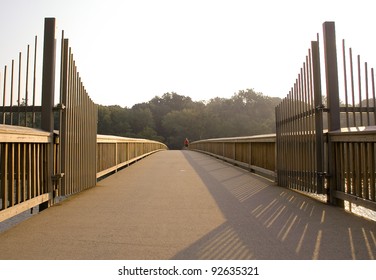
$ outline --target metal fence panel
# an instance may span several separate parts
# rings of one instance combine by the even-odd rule
[[[321,107],[320,69],[318,64],[319,56],[318,42],[314,41],[312,44],[302,68],[301,68],[295,83],[287,97],[276,107],[277,161],[278,185],[287,187],[301,191],[313,193],[323,193],[323,188],[322,181],[318,179],[321,173],[317,171],[323,167],[319,166],[321,162],[320,155],[323,143],[316,143],[318,137],[322,138],[323,130],[318,124],[316,120],[321,117],[322,112]]]
[[[97,106],[90,98],[81,80],[69,43],[68,39],[62,38],[62,60],[61,65],[62,69],[61,80],[61,100],[64,107],[62,114],[60,135],[61,151],[61,173],[65,175],[62,177],[61,195],[70,195],[96,185],[96,163]]]

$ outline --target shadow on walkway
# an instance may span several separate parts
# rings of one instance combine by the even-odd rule
[[[234,170],[233,166],[199,153],[184,151],[183,154],[205,184],[227,221],[187,248],[175,255],[172,259],[336,259],[376,259],[376,223],[350,214],[339,208],[327,205],[290,190],[276,186],[272,182],[241,169]]]

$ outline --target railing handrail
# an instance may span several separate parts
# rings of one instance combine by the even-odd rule
[[[154,140],[150,140],[141,138],[135,138],[123,137],[111,135],[102,135],[98,134],[97,137],[97,143],[150,143],[161,144],[165,146],[166,148],[168,147],[164,144],[160,142]]]
[[[363,126],[359,127],[346,127],[335,131],[329,132],[325,129],[323,134],[328,134],[331,136],[336,136],[335,139],[330,139],[333,141],[340,141],[336,139],[344,139],[345,137],[350,135],[355,137],[357,134],[358,136],[365,135],[374,135],[376,132],[376,126]],[[194,141],[191,143],[216,142],[244,142],[242,143],[249,142],[268,142],[265,140],[270,140],[270,142],[275,142],[276,134],[263,134],[265,135],[247,136],[237,137],[215,138],[205,139]],[[363,141],[367,140],[362,138],[361,140]]]
[[[276,136],[276,134],[262,134],[264,135],[245,136],[237,137],[233,137],[217,138],[205,139],[194,141],[190,144],[198,143],[209,142],[256,142],[275,142]]]
[[[375,134],[376,132],[376,126],[361,126],[359,127],[345,127],[338,130],[329,132],[329,135],[333,136],[344,135],[366,135]]]
[[[0,142],[5,143],[15,143],[13,142],[22,143],[50,143],[52,138],[52,133],[43,131],[39,129],[26,127],[7,125],[0,124]]]

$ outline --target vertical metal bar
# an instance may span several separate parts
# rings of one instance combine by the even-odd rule
[[[77,126],[76,128],[77,120],[77,113],[76,109],[77,105],[77,70],[74,59],[73,61],[73,89],[71,99],[72,97],[72,124],[71,122],[73,133],[73,140],[72,145],[73,155],[71,155],[72,159],[72,163],[73,185],[72,193],[75,193],[77,190],[77,168],[76,170],[77,165],[76,158],[78,150],[77,149]]]
[[[280,147],[281,141],[281,136],[280,132],[281,128],[280,117],[280,109],[281,103],[275,107],[275,111],[276,129],[276,150],[282,152],[281,145]],[[281,176],[280,171],[280,157],[277,152],[276,155],[276,164],[277,184],[280,185],[281,178],[279,177]],[[252,149],[252,147],[250,143],[249,149],[249,153],[251,153]],[[251,154],[249,157],[249,161],[248,162],[250,166],[251,164]]]
[[[371,125],[370,118],[370,111],[369,94],[369,87],[368,82],[369,84],[368,77],[368,65],[366,61],[365,64],[365,81],[366,99],[366,104],[367,110],[366,108],[367,120],[367,125],[369,126]]]
[[[64,33],[62,37],[62,43],[61,74],[61,82],[60,80],[61,90],[60,95],[61,101],[60,103],[65,106],[65,109],[62,111],[60,125],[60,161],[61,171],[64,175],[61,181],[61,184],[59,192],[63,195],[66,195],[67,191],[67,174],[68,169],[67,166],[68,162],[67,158],[68,154],[67,148],[68,134],[67,136],[68,113],[68,92],[69,86],[68,82],[69,76],[69,43],[68,39],[64,39]]]
[[[308,55],[306,56],[305,81],[306,88],[305,93],[306,112],[307,134],[306,138],[307,140],[307,152],[308,156],[307,159],[308,179],[309,187],[311,192],[316,192],[315,187],[313,183],[313,179],[312,174],[313,173],[312,166],[312,158],[313,160],[311,143],[312,129],[311,122],[312,118],[312,114],[310,108],[311,105],[310,100],[310,67],[311,67],[310,60],[311,58],[310,49],[308,49]]]
[[[296,151],[297,151],[295,129],[295,120],[291,118],[294,114],[294,91],[296,87],[295,83],[291,89],[288,99],[288,112],[289,126],[289,130],[290,134],[289,141],[290,144],[289,147],[290,151],[292,149]],[[294,178],[296,178],[295,170],[296,164],[295,158],[295,154],[291,153],[289,157],[290,159],[288,162],[289,167],[288,170],[289,170],[288,177],[288,187],[292,187],[294,183]]]
[[[311,41],[312,55],[313,82],[313,89],[315,113],[315,132],[316,154],[315,153],[316,161],[316,166],[317,188],[317,193],[321,194],[323,193],[324,179],[323,175],[324,173],[324,161],[323,154],[324,148],[323,125],[323,111],[321,83],[320,55],[319,50],[319,41]]]
[[[92,121],[92,128],[91,132],[92,140],[92,162],[92,171],[93,169],[92,177],[93,185],[96,185],[97,180],[96,177],[96,160],[97,148],[96,150],[97,142],[97,124],[98,116],[97,105],[91,100],[90,99],[91,109],[90,118]],[[124,152],[125,154],[126,152],[126,147],[124,147]],[[126,158],[126,154],[124,156],[124,158]],[[94,114],[94,118],[92,117]]]
[[[312,183],[312,169],[311,162],[312,158],[311,149],[311,139],[310,139],[312,131],[311,126],[310,100],[309,97],[310,92],[309,83],[310,85],[309,76],[309,68],[310,64],[309,61],[309,57],[307,54],[306,58],[305,69],[304,68],[305,76],[304,82],[305,88],[304,96],[305,100],[305,112],[306,118],[305,116],[306,124],[306,148],[305,146],[307,157],[306,159],[308,187],[310,192],[315,192],[315,189]],[[310,50],[308,52],[310,55]]]
[[[309,73],[309,99],[310,121],[310,147],[311,151],[310,155],[311,161],[311,178],[314,190],[317,194],[317,187],[316,164],[315,143],[315,114],[314,97],[313,78],[313,74],[312,53],[312,42],[311,44],[311,49],[309,49],[309,67],[308,65]]]
[[[374,117],[374,125],[376,125],[376,98],[375,87],[374,72],[374,68],[371,68],[371,75],[372,91],[373,103],[374,113],[373,111]]]
[[[68,185],[68,193],[70,194],[72,193],[73,177],[73,170],[72,166],[73,162],[72,156],[73,152],[73,130],[72,126],[73,118],[72,114],[73,108],[72,95],[73,97],[73,64],[72,51],[70,46],[69,49],[69,70],[68,93],[67,97],[68,99],[66,107],[67,113],[67,141],[68,151],[67,158],[68,162],[67,166],[68,170],[66,175],[69,176],[67,179],[69,178]]]
[[[295,136],[295,142],[297,154],[296,152],[294,160],[295,164],[295,168],[294,169],[296,174],[295,175],[293,174],[295,189],[299,185],[300,175],[300,151],[299,130],[299,119],[296,117],[296,118],[293,123],[293,133]],[[292,116],[297,116],[298,114],[298,104],[299,80],[300,76],[296,81],[294,88],[294,93],[292,101],[294,110],[293,109],[293,114]]]
[[[358,70],[358,82],[359,100],[360,118],[360,125],[363,126],[363,122],[362,101],[362,90],[361,73],[360,56],[360,55],[357,56]]]
[[[11,78],[11,87],[10,94],[11,92],[10,101],[10,125],[13,125],[13,95],[14,79],[14,60],[12,60]]]
[[[28,45],[27,48],[27,52],[26,69],[26,73],[25,90],[25,103],[24,118],[25,116],[24,126],[27,126],[27,115],[28,98],[28,89],[29,71],[29,63],[30,49],[30,45]]]
[[[91,136],[89,132],[90,124],[90,120],[88,117],[88,107],[87,109],[88,103],[88,96],[84,87],[83,96],[83,104],[84,108],[83,113],[83,143],[85,158],[85,162],[84,167],[86,175],[85,178],[85,183],[86,187],[91,187],[90,181],[89,181],[91,174],[90,165],[89,160],[90,162],[90,151],[91,147],[90,140],[90,136]],[[87,124],[86,126],[84,125]]]
[[[328,128],[329,132],[339,130],[340,128],[340,119],[339,98],[338,75],[337,60],[336,45],[335,26],[334,22],[325,22],[323,26],[324,34],[324,53],[325,59],[326,79],[327,97],[329,110],[328,121]],[[335,175],[335,152],[333,144],[329,138],[328,155],[329,171],[330,175],[329,184],[329,202],[336,205],[342,204],[342,202],[338,201],[334,198],[334,194],[337,188],[337,179]]]
[[[324,22],[324,44],[325,56],[326,78],[327,92],[329,112],[329,122],[328,126],[329,130],[330,131],[340,130],[339,106],[339,97],[338,76],[337,59],[336,46],[335,27],[334,22]]]
[[[286,155],[290,156],[289,155],[288,151],[291,144],[290,139],[291,132],[290,131],[290,127],[291,123],[287,122],[289,113],[289,99],[288,99],[291,92],[291,90],[288,95],[283,102],[283,108],[284,112],[281,113],[283,113],[283,117],[285,121],[284,131],[286,136],[284,138],[284,143]],[[289,176],[291,169],[287,167],[291,164],[284,159],[283,162],[284,180],[283,178],[284,186],[287,187],[289,183],[288,175]]]
[[[53,113],[54,101],[55,79],[56,50],[55,27],[55,18],[46,18],[45,21],[44,44],[43,55],[43,66],[42,89],[42,107],[41,126],[42,130],[49,132],[53,135],[54,123],[54,117]],[[47,188],[48,192],[52,192],[53,161],[53,140],[52,140],[47,150],[49,153],[47,161],[47,166],[46,170],[47,174]],[[51,200],[40,205],[39,209],[41,211],[49,207]]]
[[[49,132],[53,132],[54,127],[53,116],[54,97],[55,83],[55,61],[56,57],[55,34],[55,18],[46,18],[45,21],[44,46],[43,55],[43,67],[42,90],[42,130]]]
[[[74,120],[73,124],[74,128],[74,146],[76,159],[74,163],[74,175],[75,173],[74,182],[74,193],[78,192],[79,188],[79,176],[78,165],[77,156],[79,156],[79,134],[78,125],[77,125],[79,121],[78,118],[78,85],[79,87],[78,82],[79,84],[78,78],[76,62],[74,60],[74,79],[75,77],[74,84],[74,94],[73,98],[74,104],[73,109],[74,107]]]
[[[304,191],[307,191],[306,179],[306,162],[305,157],[306,159],[305,140],[305,132],[306,126],[305,128],[304,107],[304,73],[305,63],[303,63],[303,66],[300,70],[299,82],[298,101],[298,105],[299,115],[298,119],[300,126],[299,125],[300,143],[300,160],[301,180],[300,185],[301,185],[300,189]]]
[[[307,129],[305,121],[306,118],[304,116],[305,111],[304,109],[305,105],[304,92],[305,91],[304,84],[304,79],[305,79],[304,75],[305,63],[303,63],[303,67],[301,68],[300,75],[299,84],[300,82],[299,93],[299,111],[300,133],[301,159],[301,186],[302,190],[307,191],[308,191],[307,176],[307,166],[306,162],[307,156],[306,151],[307,153],[306,146],[306,129]]]
[[[78,172],[78,176],[77,176],[79,183],[78,185],[79,187],[77,191],[79,192],[84,189],[83,186],[84,177],[81,175],[84,174],[83,165],[83,152],[84,150],[82,144],[82,138],[83,134],[82,127],[82,82],[78,71],[77,73],[78,82],[77,89],[77,100],[78,102],[76,111],[77,115],[77,120],[76,124],[77,128],[77,133],[78,155],[79,157],[77,162],[78,162],[77,170]]]
[[[302,99],[303,91],[303,68],[300,69],[300,74],[298,80],[297,104],[298,114],[298,127],[299,155],[299,160],[300,180],[299,184],[300,186],[300,190],[306,191],[305,180],[305,161],[304,156],[305,158],[304,149],[304,132],[303,109],[303,97]]]
[[[73,111],[74,103],[73,105],[74,89],[74,64],[72,50],[73,49],[69,48],[69,89],[68,96],[69,100],[68,104],[67,109],[69,108],[68,119],[69,123],[68,124],[68,130],[69,136],[68,141],[69,149],[68,154],[69,164],[68,162],[69,170],[69,194],[73,194],[73,186],[74,170],[73,166],[74,160],[73,161],[74,149],[74,129],[73,125],[74,121]]]
[[[32,109],[32,127],[34,128],[36,125],[35,109],[35,105],[36,87],[36,69],[37,51],[37,36],[35,36],[34,52],[34,56],[33,77],[33,91],[32,96],[33,94]]]
[[[352,49],[350,48],[349,50],[350,60],[351,84],[352,102],[353,102],[352,106],[353,114],[353,125],[356,126],[357,126],[356,118],[355,107],[355,88],[354,81],[353,66]]]
[[[345,41],[343,38],[342,43],[343,61],[344,79],[344,84],[345,98],[346,116],[346,123],[347,127],[350,127],[349,120],[349,115],[348,98],[347,81],[347,72],[346,63],[345,46]]]
[[[19,52],[19,62],[18,85],[18,89],[17,110],[17,122],[19,126],[21,123],[20,113],[21,101],[21,79],[22,61],[22,54],[23,53]]]
[[[7,70],[7,66],[5,66],[4,69],[4,75],[3,92],[3,106],[2,119],[2,123],[5,124],[6,122],[5,103],[6,105],[6,86]]]

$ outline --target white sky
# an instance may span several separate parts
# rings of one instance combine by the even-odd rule
[[[34,36],[38,35],[42,45],[44,17],[56,17],[59,37],[62,29],[70,40],[81,77],[89,94],[96,103],[106,105],[116,104],[129,107],[137,103],[149,101],[154,96],[173,91],[190,97],[194,100],[207,100],[217,96],[229,98],[239,90],[251,88],[270,96],[285,97],[297,77],[310,45],[310,41],[316,39],[316,33],[322,34],[322,22],[327,21],[336,21],[337,39],[346,39],[347,45],[353,47],[355,54],[360,54],[372,66],[376,65],[376,40],[375,36],[376,18],[373,0],[338,1],[330,0],[297,1],[289,0],[280,1],[276,0],[192,0],[188,1],[170,0],[91,0],[0,0],[0,68],[1,78],[4,64],[10,65],[12,59],[17,59],[20,49],[26,54],[26,45],[34,43]]]

